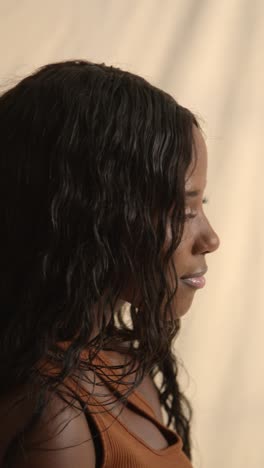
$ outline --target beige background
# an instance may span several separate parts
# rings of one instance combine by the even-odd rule
[[[189,380],[182,374],[184,388],[192,400],[195,412],[194,429],[194,455],[196,468],[260,468],[264,466],[263,431],[264,397],[263,340],[264,318],[263,282],[264,258],[262,243],[264,223],[263,196],[263,138],[262,134],[264,94],[264,2],[259,0],[46,0],[0,0],[0,81],[3,86],[11,79],[16,79],[37,67],[48,62],[69,58],[85,58],[119,66],[140,74],[174,95],[179,102],[189,107],[203,118],[210,158],[208,192],[209,199],[208,214],[222,241],[221,249],[208,260],[209,268],[207,289],[197,293],[197,299],[191,311],[183,320],[181,336],[176,345],[190,376]]]

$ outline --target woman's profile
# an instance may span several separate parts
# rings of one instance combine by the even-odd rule
[[[218,249],[219,241],[204,212],[207,165],[207,151],[199,124],[193,113],[176,102],[174,98],[141,77],[114,67],[82,60],[72,60],[45,65],[0,95],[0,217],[1,221],[0,266],[0,375],[0,468],[191,468],[191,406],[182,393],[177,379],[178,363],[173,351],[173,343],[180,329],[180,318],[189,310],[196,291],[205,285],[206,255]]]

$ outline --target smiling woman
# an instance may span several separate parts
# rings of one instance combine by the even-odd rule
[[[73,468],[104,468],[191,467],[191,445],[190,434],[191,406],[182,393],[177,380],[177,360],[171,348],[180,328],[180,318],[190,307],[196,290],[205,285],[206,255],[218,248],[219,240],[203,212],[207,165],[206,147],[195,116],[166,93],[140,77],[114,67],[80,60],[45,65],[0,96],[0,209],[2,242],[0,246],[0,308],[0,359],[0,417],[7,422],[0,429],[0,466],[14,468]],[[167,420],[163,420],[162,408]]]

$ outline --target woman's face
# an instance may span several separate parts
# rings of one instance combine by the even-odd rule
[[[186,193],[186,220],[183,235],[180,243],[174,253],[173,258],[178,280],[178,288],[174,298],[171,304],[172,310],[175,310],[175,318],[179,318],[187,312],[191,305],[196,291],[205,286],[205,274],[207,269],[206,262],[206,254],[213,252],[219,247],[219,238],[211,226],[203,210],[204,194],[206,186],[207,172],[207,150],[204,140],[200,131],[194,126],[193,132],[196,157],[187,172],[185,189]],[[131,303],[132,292],[133,288],[131,284],[121,297],[126,301]],[[165,247],[170,243],[171,237],[170,219],[168,219]],[[137,296],[134,300],[134,304],[141,303],[141,299]]]
[[[185,187],[186,195],[186,220],[182,239],[178,247],[175,251],[173,257],[178,279],[178,288],[171,309],[176,311],[177,317],[180,317],[186,313],[191,305],[196,291],[205,286],[205,274],[207,270],[206,261],[206,254],[213,252],[219,247],[219,239],[209,222],[204,212],[204,194],[206,186],[207,176],[207,151],[205,142],[200,131],[194,125],[194,142],[196,154],[196,164],[192,163],[186,175],[186,183]],[[167,233],[167,237],[169,241],[171,235],[170,222],[168,222]]]

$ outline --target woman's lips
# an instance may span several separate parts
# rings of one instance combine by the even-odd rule
[[[197,276],[199,277],[181,278],[181,279],[185,284],[195,289],[200,289],[204,287],[206,283],[206,280],[204,276]]]

